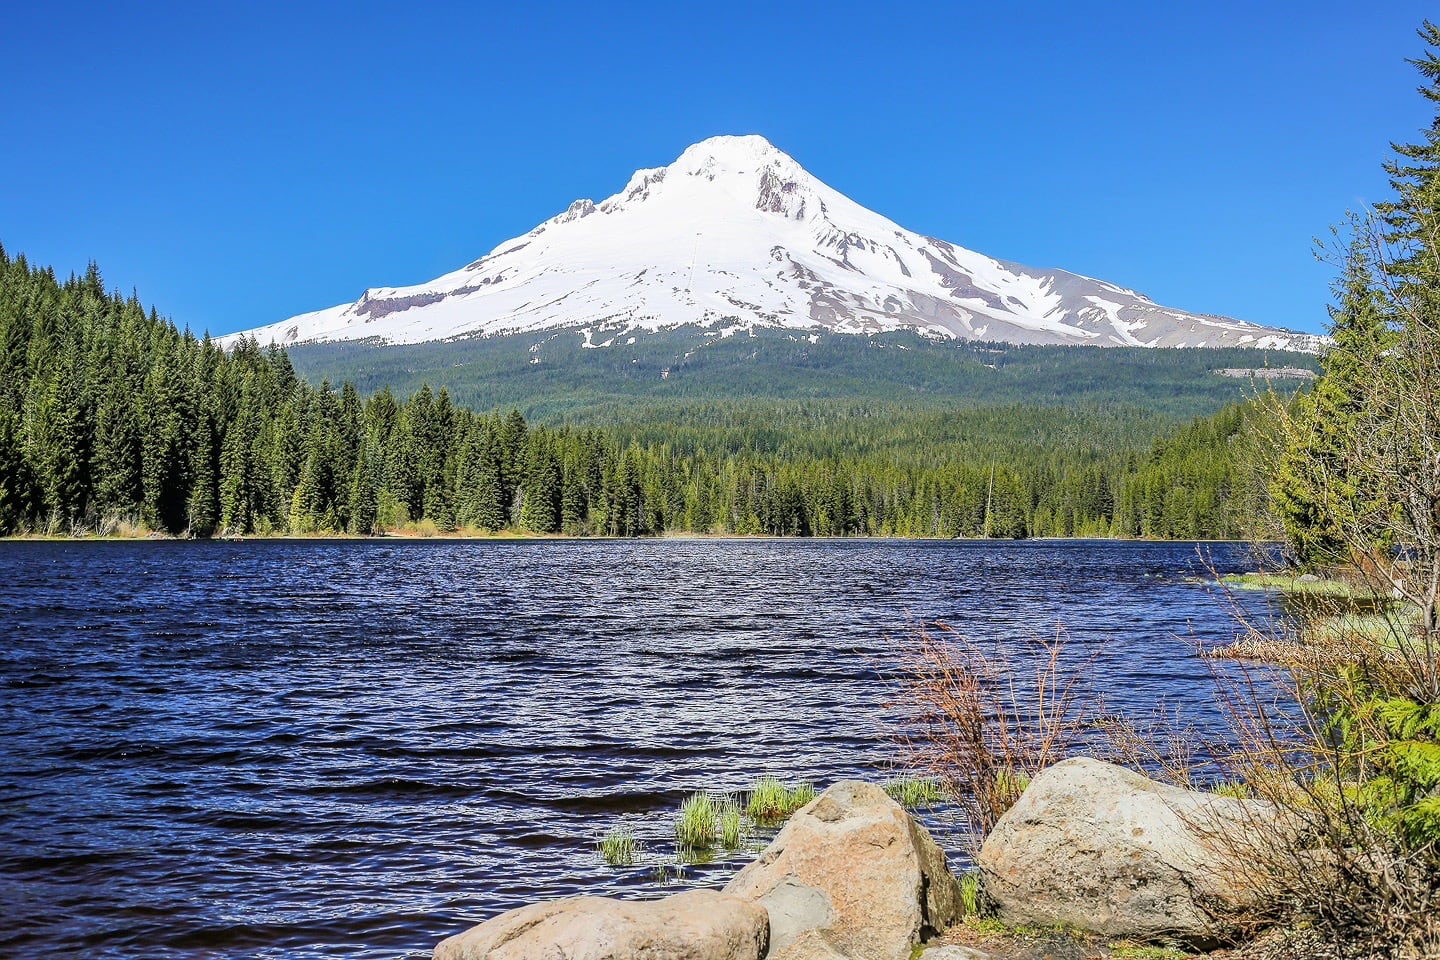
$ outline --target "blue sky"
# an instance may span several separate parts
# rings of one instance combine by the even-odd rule
[[[368,286],[417,283],[457,268],[585,196],[599,199],[622,188],[633,168],[668,164],[690,143],[720,133],[761,133],[830,185],[909,228],[1005,259],[1084,273],[1137,289],[1168,305],[1307,330],[1322,329],[1332,268],[1314,260],[1311,241],[1352,210],[1387,195],[1380,165],[1392,140],[1413,140],[1429,118],[1405,58],[1421,52],[1414,32],[1431,5],[1419,2],[1011,3],[645,3],[371,4],[21,4],[6,11],[0,47],[5,92],[0,113],[0,243],[64,274],[97,260],[110,286],[138,292],[181,325],[223,334],[354,299]]]

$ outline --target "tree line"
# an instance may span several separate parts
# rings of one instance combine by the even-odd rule
[[[311,384],[297,375],[285,351],[242,341],[228,351],[169,322],[131,296],[106,291],[97,267],[65,280],[0,248],[0,533],[158,532],[190,536],[461,531],[626,536],[676,532],[826,536],[1020,537],[1051,536],[1231,537],[1242,522],[1229,508],[1235,477],[1229,442],[1242,427],[1243,411],[1236,407],[1153,441],[1165,422],[1127,411],[1020,406],[947,412],[829,408],[825,416],[769,416],[751,409],[738,424],[651,423],[594,427],[529,422],[521,413],[478,412],[455,405],[446,391],[423,386],[403,399],[384,388],[364,398],[351,385]]]

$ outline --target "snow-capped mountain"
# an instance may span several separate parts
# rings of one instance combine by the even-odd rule
[[[636,171],[624,189],[598,204],[586,199],[468,265],[422,285],[368,289],[358,301],[294,317],[245,334],[282,344],[376,338],[393,344],[576,327],[589,345],[606,346],[628,331],[700,324],[722,335],[759,326],[860,334],[909,329],[936,336],[1026,343],[1212,347],[1231,346],[1313,350],[1319,338],[1221,317],[1197,315],[1157,305],[1138,292],[1060,270],[1041,270],[999,260],[911,231],[861,206],[807,173],[798,163],[760,136],[723,136],[696,143],[669,166]]]

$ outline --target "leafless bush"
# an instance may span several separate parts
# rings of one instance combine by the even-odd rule
[[[1016,644],[978,644],[947,624],[937,622],[914,627],[901,651],[900,678],[903,711],[906,715],[903,745],[907,763],[942,782],[962,806],[969,822],[971,844],[975,849],[1017,798],[1036,772],[1066,757],[1099,715],[1098,703],[1083,682],[1083,665],[1068,664],[1063,656],[1067,637],[1059,631],[1053,639]]]

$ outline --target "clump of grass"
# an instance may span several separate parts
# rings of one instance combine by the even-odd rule
[[[960,895],[963,917],[980,917],[984,907],[984,894],[982,880],[980,874],[975,871],[969,871],[959,878]]]
[[[1247,799],[1253,797],[1253,791],[1243,780],[1233,779],[1226,779],[1217,782],[1210,786],[1209,791],[1218,796],[1240,799]]]
[[[887,794],[904,808],[913,810],[932,807],[943,799],[943,792],[939,783],[933,779],[906,775],[885,783],[884,788]]]
[[[751,788],[746,810],[751,819],[760,824],[773,824],[781,821],[816,797],[816,791],[813,785],[803,782],[791,789],[776,777],[767,775],[760,778]]]
[[[773,776],[762,776],[750,789],[747,811],[751,818],[760,823],[771,822],[787,815],[788,791],[783,782]]]
[[[655,866],[650,873],[650,878],[652,882],[662,886],[667,886],[673,883],[685,879],[685,864],[681,863],[670,865],[661,863]]]
[[[1017,802],[1020,797],[1030,784],[1031,778],[1026,772],[1016,770],[1002,769],[995,774],[995,794],[1004,800],[1007,808]]]
[[[702,850],[710,849],[714,845],[719,821],[719,806],[709,793],[697,792],[689,796],[682,804],[675,823],[676,842],[683,848]]]
[[[1279,591],[1287,594],[1348,599],[1373,599],[1373,592],[1342,580],[1313,577],[1287,572],[1259,572],[1253,573],[1230,574],[1221,578],[1221,582],[1238,589]]]
[[[721,846],[726,850],[735,850],[740,848],[749,836],[743,812],[738,802],[728,800],[720,805],[718,812],[718,829]]]
[[[616,867],[624,867],[633,866],[638,860],[643,848],[631,828],[625,825],[618,825],[610,829],[598,843],[598,850],[605,864]]]

